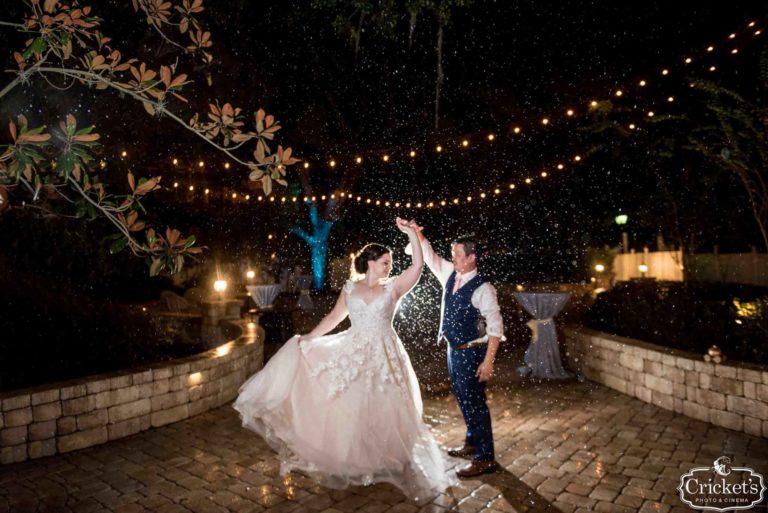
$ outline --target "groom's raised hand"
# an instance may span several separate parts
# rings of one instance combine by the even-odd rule
[[[420,241],[424,239],[424,235],[422,234],[423,228],[413,219],[409,221],[408,222],[410,226],[416,233]]]

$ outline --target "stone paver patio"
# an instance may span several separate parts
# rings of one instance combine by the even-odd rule
[[[522,383],[512,380],[511,361],[505,362],[490,395],[498,460],[504,468],[500,473],[464,482],[428,505],[413,504],[390,485],[359,487],[344,491],[324,490],[302,475],[278,476],[278,458],[257,435],[240,428],[238,416],[227,406],[184,421],[104,445],[72,453],[0,467],[0,513],[55,512],[156,512],[160,513],[293,512],[303,511],[393,513],[458,511],[463,512],[516,512],[531,511],[590,512],[693,512],[679,501],[676,489],[681,474],[698,465],[710,466],[715,458],[728,454],[736,465],[749,466],[768,476],[768,441],[716,427],[656,407],[590,382]],[[452,445],[463,438],[463,425],[453,398],[447,395],[425,397],[426,414],[441,444]],[[767,511],[763,504],[755,510]]]

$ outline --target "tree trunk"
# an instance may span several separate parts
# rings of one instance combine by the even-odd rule
[[[410,12],[409,24],[408,47],[409,54],[410,54],[412,47],[413,42],[413,38],[415,31],[417,21],[418,13],[417,9]]]
[[[326,239],[321,241],[316,239],[312,244],[312,263],[313,285],[316,290],[320,290],[324,287],[326,275],[326,266],[328,245],[326,236]]]
[[[438,12],[437,57],[437,69],[435,93],[435,97],[434,104],[435,108],[434,129],[437,132],[439,128],[439,122],[440,102],[442,87],[444,80],[444,74],[442,57],[443,49],[443,43],[445,19],[444,15]]]

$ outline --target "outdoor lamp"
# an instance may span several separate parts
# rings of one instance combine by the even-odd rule
[[[620,214],[615,217],[615,223],[619,225],[623,225],[627,223],[628,219],[628,215],[624,214]]]
[[[595,271],[600,273],[604,272],[605,268],[606,267],[602,264],[596,264],[595,267]]]
[[[226,291],[228,285],[226,280],[216,280],[214,283],[214,290],[220,294]]]

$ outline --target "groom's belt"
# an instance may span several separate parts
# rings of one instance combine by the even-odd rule
[[[487,341],[474,341],[470,342],[454,347],[447,338],[443,335],[442,340],[450,346],[452,349],[461,350],[476,347],[487,345]]]

